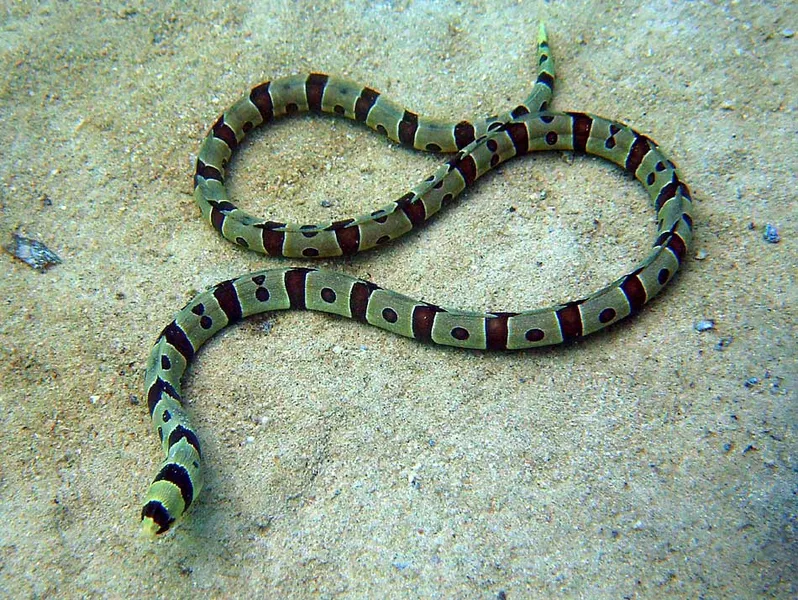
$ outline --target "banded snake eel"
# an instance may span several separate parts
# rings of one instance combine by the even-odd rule
[[[513,350],[555,344],[581,338],[635,313],[670,281],[687,254],[692,237],[691,196],[673,164],[652,140],[623,124],[586,113],[548,111],[554,83],[554,64],[542,24],[538,36],[536,81],[528,98],[509,112],[477,121],[448,122],[424,118],[391,102],[375,90],[320,73],[293,76],[259,84],[221,115],[207,134],[197,157],[194,196],[204,218],[227,239],[243,247],[272,256],[321,257],[348,255],[382,245],[422,224],[487,172],[511,158],[536,151],[563,150],[599,156],[625,169],[644,186],[657,213],[657,233],[650,253],[633,270],[585,298],[535,310],[477,313],[447,309],[381,288],[372,283],[335,272],[309,268],[265,269],[217,284],[193,298],[161,332],[146,363],[145,386],[149,411],[166,456],[150,486],[141,515],[143,533],[153,536],[168,531],[196,499],[202,486],[201,447],[181,398],[181,378],[198,349],[218,331],[249,316],[269,311],[293,309],[320,311],[354,319],[417,340],[472,349]],[[224,184],[226,166],[249,130],[282,116],[305,112],[326,113],[360,121],[397,143],[425,151],[453,153],[453,157],[400,198],[371,213],[344,220],[307,225],[261,220],[236,207],[230,200]]]

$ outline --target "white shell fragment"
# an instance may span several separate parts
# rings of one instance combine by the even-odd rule
[[[15,257],[23,261],[33,268],[43,272],[49,267],[56,264],[60,264],[63,261],[57,255],[42,243],[36,240],[24,237],[14,233],[12,243],[5,247],[7,251]]]

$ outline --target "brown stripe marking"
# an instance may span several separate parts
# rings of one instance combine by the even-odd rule
[[[397,208],[403,211],[414,227],[418,226],[426,220],[426,211],[423,202],[419,199],[414,202],[415,195],[413,193],[409,193],[396,201]]]
[[[353,319],[365,323],[367,322],[367,310],[370,296],[376,290],[381,289],[380,287],[370,282],[362,281],[358,281],[353,285],[350,293],[349,302],[350,312]]]
[[[678,190],[679,190],[680,182],[674,173],[671,181],[662,187],[658,194],[654,204],[656,210],[659,211],[666,202],[675,196]]]
[[[672,235],[672,231],[668,230],[663,232],[658,235],[654,242],[653,247],[661,246],[665,245],[670,239]]]
[[[477,166],[475,160],[470,154],[460,160],[455,167],[460,173],[464,180],[467,187],[471,186],[477,178]]]
[[[186,362],[190,362],[194,356],[195,350],[188,337],[181,327],[174,320],[162,331],[161,336],[183,356]]]
[[[680,265],[683,261],[687,251],[687,247],[685,241],[678,233],[674,232],[667,246],[673,253]]]
[[[353,225],[346,227],[342,227],[334,229],[337,242],[342,252],[342,254],[346,256],[355,254],[359,251],[360,237],[360,227],[357,225]]]
[[[155,409],[163,394],[165,393],[182,405],[182,400],[180,396],[171,384],[167,381],[159,377],[152,383],[147,393],[148,397],[148,407],[151,418]]]
[[[218,232],[222,232],[225,219],[226,215],[218,209],[217,203],[213,202],[211,205],[210,221],[212,225]]]
[[[290,304],[290,308],[302,310],[306,309],[306,303],[305,299],[306,291],[306,282],[307,274],[314,270],[306,268],[295,268],[287,271],[284,276],[284,283]]]
[[[554,84],[554,78],[549,74],[544,72],[539,74],[536,81],[537,83],[541,83],[553,90]],[[547,58],[541,55],[541,62]]]
[[[583,332],[583,325],[579,308],[582,301],[576,301],[567,304],[562,308],[556,311],[556,315],[558,320],[563,338],[566,342],[582,336]]]
[[[199,441],[194,432],[179,424],[169,435],[168,446],[170,448],[183,439],[196,450],[197,454],[201,457],[201,453]]]
[[[196,168],[196,175],[203,177],[205,179],[211,179],[223,182],[223,178],[221,172],[211,165],[207,165],[199,159],[197,159]],[[197,180],[195,177],[195,187],[197,184]]]
[[[515,148],[516,155],[521,155],[526,154],[529,150],[529,140],[528,131],[526,125],[522,123],[507,123],[504,129],[512,142]]]
[[[375,90],[368,87],[364,87],[361,92],[355,104],[355,108],[354,112],[356,121],[365,122],[370,111],[380,94]]]
[[[628,275],[620,287],[630,305],[631,314],[638,312],[643,306],[648,298],[642,282],[638,276],[639,270]]]
[[[151,500],[142,508],[141,519],[149,518],[153,520],[159,527],[155,534],[161,534],[167,531],[175,521],[175,518],[171,516],[167,510],[161,502],[157,500]]]
[[[217,301],[221,309],[225,314],[229,323],[234,323],[242,319],[242,309],[238,295],[231,279],[220,283],[214,289],[213,294]]]
[[[461,149],[473,142],[475,139],[475,128],[469,121],[461,121],[455,125],[454,132],[455,143],[458,149]]]
[[[518,313],[500,312],[495,314],[495,317],[488,316],[485,320],[485,332],[488,350],[506,350],[508,337],[508,319]]]
[[[270,82],[265,82],[253,88],[250,92],[249,98],[259,111],[264,122],[270,122],[274,117],[274,110],[272,98],[269,91]]]
[[[315,112],[322,112],[322,100],[325,88],[329,78],[326,74],[312,73],[308,77],[305,84],[306,94],[309,110]]]
[[[406,145],[413,146],[418,126],[418,114],[405,110],[402,118],[398,125],[398,137],[400,142]]]
[[[285,232],[274,230],[278,227],[282,227],[286,224],[269,221],[264,223],[254,225],[254,227],[262,229],[262,243],[268,255],[278,257],[283,255],[283,248],[285,236]]]
[[[235,132],[225,121],[224,115],[222,115],[213,126],[212,131],[215,138],[222,140],[233,152],[238,146],[238,141]]]
[[[638,134],[627,157],[625,167],[627,171],[633,174],[636,172],[640,164],[646,155],[651,149],[653,147],[653,143],[645,136]]]
[[[427,342],[431,341],[432,331],[436,313],[445,312],[445,310],[437,306],[428,304],[420,304],[413,307],[412,320],[412,330],[414,338],[420,341]]]
[[[582,153],[586,152],[586,146],[592,126],[593,121],[589,116],[583,113],[573,112],[569,113],[572,119],[572,141],[574,150]]]
[[[211,205],[210,221],[212,225],[218,232],[222,233],[223,225],[226,217],[229,212],[236,209],[235,205],[226,201],[219,202],[211,200],[207,202]]]
[[[447,166],[447,173],[449,173],[456,168],[457,165],[464,155],[463,150],[459,151],[451,158],[445,163]]]
[[[182,497],[185,504],[185,509],[188,509],[193,499],[193,486],[188,471],[181,465],[177,463],[166,463],[154,479],[153,483],[163,480],[168,481],[172,483],[179,488]]]

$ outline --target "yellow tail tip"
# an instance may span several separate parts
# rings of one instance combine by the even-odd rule
[[[140,531],[142,535],[147,538],[152,540],[156,538],[158,534],[160,528],[155,522],[152,518],[146,517],[141,521]]]

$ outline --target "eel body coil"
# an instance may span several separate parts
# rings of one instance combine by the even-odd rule
[[[201,448],[181,398],[181,377],[202,344],[220,330],[253,314],[287,309],[320,311],[354,319],[406,337],[442,345],[491,350],[515,350],[562,343],[589,335],[637,312],[669,282],[685,258],[692,238],[691,197],[675,166],[650,138],[619,122],[580,112],[555,112],[548,110],[554,83],[554,67],[545,32],[541,24],[537,53],[537,76],[528,98],[506,113],[475,121],[449,122],[425,118],[390,101],[374,89],[320,73],[293,76],[259,84],[218,118],[203,141],[196,164],[194,197],[204,217],[222,236],[241,246],[267,255],[305,258],[349,255],[386,244],[424,223],[487,172],[514,157],[537,151],[566,150],[605,158],[634,176],[646,189],[657,215],[657,231],[650,253],[634,269],[587,297],[552,306],[517,312],[491,311],[477,313],[440,307],[337,272],[301,267],[267,269],[222,282],[194,297],[161,332],[147,362],[145,385],[149,412],[166,457],[150,487],[141,515],[143,531],[152,536],[169,530],[196,499],[202,486]],[[427,178],[396,200],[368,214],[342,220],[311,224],[269,221],[252,216],[232,203],[225,187],[225,172],[231,156],[249,131],[278,117],[305,112],[328,113],[359,121],[402,145],[425,151],[452,153],[452,157]]]

